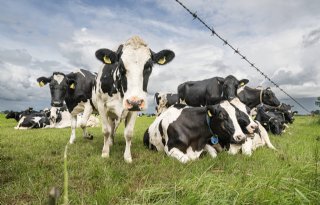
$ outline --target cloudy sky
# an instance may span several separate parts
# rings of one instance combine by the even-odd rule
[[[37,109],[49,107],[50,103],[49,87],[39,88],[36,84],[36,78],[43,76],[50,76],[55,70],[68,73],[81,68],[96,72],[101,65],[94,55],[95,51],[100,48],[108,48],[113,49],[133,35],[140,35],[155,52],[164,49],[172,49],[177,57],[169,64],[165,66],[155,66],[149,83],[150,101],[152,101],[152,94],[158,91],[166,91],[175,92],[178,85],[185,81],[202,79],[217,76],[224,77],[232,73],[239,79],[246,78],[250,80],[249,86],[254,87],[259,85],[270,86],[260,75],[237,56],[218,39],[211,36],[205,28],[195,20],[178,4],[173,0],[72,0],[68,1],[62,0],[17,0],[13,1],[1,1],[0,14],[0,110],[10,109],[19,110],[32,106]],[[320,0],[296,0],[292,1],[266,0],[180,0],[194,11],[219,33],[253,62],[290,94],[298,99],[320,96]],[[273,87],[277,96],[282,99],[287,97]]]

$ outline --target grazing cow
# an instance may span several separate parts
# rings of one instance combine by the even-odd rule
[[[155,93],[156,107],[157,116],[158,116],[167,109],[171,106],[178,103],[179,101],[179,99],[178,94],[166,93],[157,93],[159,92]]]
[[[50,127],[50,122],[49,118],[50,114],[50,111],[43,111],[45,112],[30,113],[32,114],[25,115],[19,120],[18,125],[14,128],[17,129],[28,129],[39,128],[43,128]]]
[[[285,126],[284,127],[285,120],[283,114],[283,113],[277,111],[273,112],[265,111],[263,108],[263,106],[259,106],[257,109],[257,111],[256,120],[259,121],[266,130],[271,132],[276,135],[280,135],[284,130]]]
[[[132,163],[131,148],[131,139],[133,136],[133,130],[138,111],[145,110],[147,107],[147,88],[149,77],[152,71],[153,64],[165,65],[171,61],[175,56],[174,52],[167,50],[163,50],[157,53],[153,52],[141,38],[137,36],[134,36],[118,47],[117,51],[115,52],[108,49],[100,49],[96,51],[96,58],[105,64],[99,71],[97,79],[97,84],[94,95],[102,121],[102,131],[104,135],[104,144],[102,152],[102,157],[109,158],[110,147],[113,142],[112,136],[113,137],[120,120],[125,119],[125,126],[124,135],[126,142],[126,146],[124,154],[124,160],[129,163]]]
[[[71,115],[71,127],[72,129],[70,139],[70,144],[74,143],[76,135],[75,131],[77,123],[77,114],[84,112],[83,117],[81,123],[81,127],[83,131],[83,137],[88,139],[92,139],[94,137],[88,133],[86,129],[86,125],[89,117],[95,109],[94,102],[92,99],[92,91],[94,87],[96,79],[96,75],[86,70],[80,69],[79,71],[70,73],[66,75],[60,72],[54,72],[51,77],[41,77],[37,79],[38,82],[41,87],[49,83],[51,95],[51,105],[54,107],[63,107],[64,101]]]
[[[256,88],[256,89],[248,87],[249,86],[244,86],[240,88],[237,91],[239,99],[251,109],[252,109],[258,105],[263,103],[264,104],[272,106],[279,106],[280,104],[280,102],[272,91],[269,87],[265,89]]]
[[[177,104],[170,107],[155,120],[146,131],[144,135],[144,144],[151,148],[155,148],[159,151],[165,150],[166,154],[175,158],[184,163],[199,158],[200,155],[205,149],[213,158],[216,157],[216,152],[214,148],[208,144],[208,141],[212,139],[217,142],[225,144],[229,143],[240,144],[244,142],[246,138],[245,134],[243,133],[239,124],[238,119],[242,112],[235,108],[227,101],[222,101],[221,103],[214,105],[209,105],[205,107],[189,107],[185,105]],[[250,124],[249,119],[246,124]]]
[[[249,82],[247,79],[237,80],[234,76],[230,75],[225,78],[215,77],[199,81],[190,81],[183,83],[178,86],[178,93],[180,101],[185,103],[190,106],[196,106],[194,107],[200,106],[211,105],[216,104],[223,100],[230,100],[236,97],[237,89],[242,86],[243,86]]]

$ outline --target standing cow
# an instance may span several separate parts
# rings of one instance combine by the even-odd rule
[[[104,144],[102,152],[102,157],[109,158],[110,147],[113,143],[112,136],[116,130],[116,126],[120,120],[125,119],[125,126],[124,135],[126,142],[126,146],[124,154],[124,160],[129,163],[132,163],[131,149],[131,139],[133,136],[133,131],[137,115],[137,111],[145,110],[147,107],[147,88],[149,77],[152,71],[153,64],[165,65],[171,61],[175,56],[174,52],[167,50],[163,50],[157,53],[153,52],[143,40],[139,36],[134,36],[118,47],[117,51],[113,51],[108,49],[100,49],[96,51],[96,58],[105,64],[100,70],[98,74],[96,88],[94,94],[102,121],[102,131],[104,135]]]
[[[64,101],[71,115],[71,127],[72,129],[70,139],[70,144],[74,143],[76,136],[77,115],[83,112],[81,127],[83,131],[83,137],[88,139],[92,139],[94,137],[88,133],[86,129],[86,125],[89,118],[95,108],[94,103],[92,100],[92,91],[95,85],[96,75],[86,70],[80,69],[79,71],[70,73],[66,75],[60,72],[54,72],[52,76],[48,77],[41,77],[37,79],[40,87],[42,87],[48,83],[50,88],[51,96],[51,105],[54,107],[63,107]]]

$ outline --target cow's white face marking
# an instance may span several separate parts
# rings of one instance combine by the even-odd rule
[[[60,84],[63,80],[65,77],[64,75],[59,74],[55,74],[54,76],[53,74],[53,79],[57,81],[58,84]]]
[[[220,106],[225,109],[232,121],[233,125],[235,129],[235,131],[233,137],[235,141],[239,141],[241,139],[237,139],[236,136],[242,136],[240,137],[242,140],[246,138],[246,137],[242,131],[236,117],[236,111],[234,107],[227,101],[222,101],[224,102],[220,103]]]
[[[258,126],[249,115],[247,112],[246,105],[239,100],[239,98],[235,98],[231,100],[230,103],[236,107],[241,111],[247,115],[250,121],[249,126],[248,124],[246,128],[249,133],[254,133],[256,127],[257,128]]]
[[[126,70],[127,85],[127,89],[124,95],[124,99],[123,104],[124,108],[126,100],[134,97],[143,100],[147,103],[147,93],[143,89],[143,76],[144,66],[149,59],[151,58],[151,54],[150,50],[145,42],[141,38],[137,37],[133,37],[126,42],[123,47],[122,52],[121,58],[124,66]],[[148,104],[145,104],[144,109],[146,109]]]

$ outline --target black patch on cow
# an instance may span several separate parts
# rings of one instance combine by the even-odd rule
[[[159,131],[161,136],[164,136],[162,125],[162,120],[161,120],[158,127]]]
[[[149,149],[152,150],[156,150],[156,147],[152,144],[150,144],[150,139],[149,130],[147,129],[144,134],[143,140],[143,144]]]
[[[188,105],[182,104],[174,104],[173,107],[179,110],[186,107]]]
[[[151,74],[153,65],[153,61],[150,59],[145,63],[143,73],[143,91],[147,92],[148,81]]]

